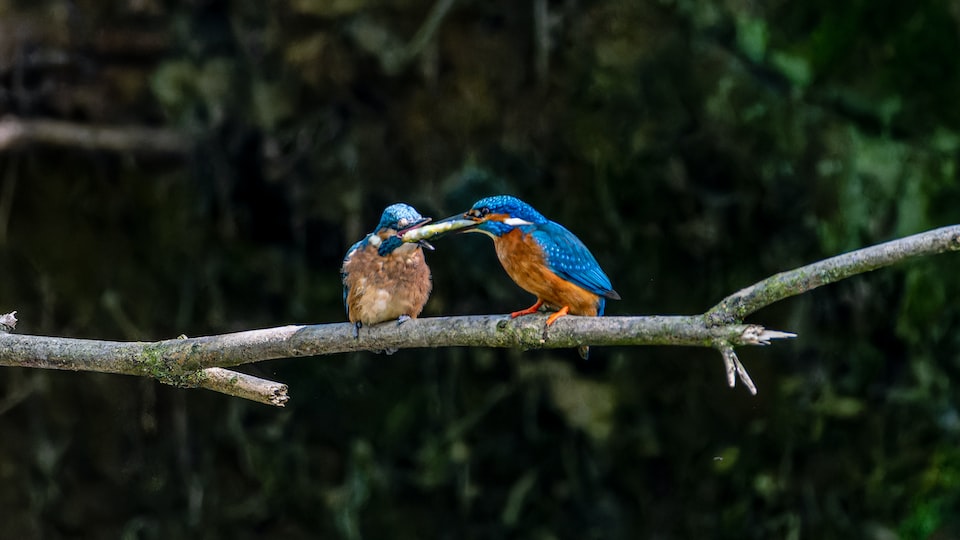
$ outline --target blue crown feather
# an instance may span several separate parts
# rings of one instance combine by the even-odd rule
[[[499,195],[485,198],[478,201],[473,205],[474,209],[488,211],[485,213],[498,214],[504,214],[536,224],[549,223],[548,219],[527,203],[515,197],[507,195]]]
[[[424,218],[411,206],[403,203],[398,203],[388,206],[383,212],[380,221],[374,232],[386,229],[401,229],[400,221],[404,220],[405,224],[411,224]]]

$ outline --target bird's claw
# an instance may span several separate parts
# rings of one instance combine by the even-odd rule
[[[520,316],[528,315],[536,313],[543,304],[542,300],[538,298],[537,302],[533,305],[528,308],[513,312],[510,313],[511,318],[516,318]]]
[[[397,320],[397,324],[398,326],[402,324],[407,321],[412,319],[412,317],[406,314],[402,314]]]
[[[552,314],[547,318],[546,325],[548,327],[552,325],[557,319],[568,314],[569,312],[569,306],[564,306],[556,312]]]

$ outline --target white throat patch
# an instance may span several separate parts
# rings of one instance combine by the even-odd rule
[[[511,226],[515,226],[532,225],[532,223],[528,221],[518,218],[512,217],[504,220],[503,219],[503,223]]]

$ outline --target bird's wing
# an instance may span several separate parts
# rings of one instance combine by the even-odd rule
[[[600,296],[606,296],[613,291],[611,282],[589,250],[574,234],[562,226],[554,222],[549,222],[538,226],[531,234],[544,251],[548,267],[560,277]]]
[[[365,246],[367,242],[367,237],[355,243],[348,251],[343,260],[341,268],[341,278],[343,286],[343,302],[345,310],[349,313],[349,307],[347,303],[347,300],[349,292],[347,265],[351,258],[357,251]]]

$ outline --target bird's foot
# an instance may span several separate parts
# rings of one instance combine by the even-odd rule
[[[543,304],[543,299],[538,299],[536,303],[528,308],[510,313],[511,318],[515,318],[521,316],[528,315],[536,313]]]
[[[354,330],[353,335],[354,333],[354,340],[359,339],[359,331],[362,326],[362,322],[357,321],[354,325]]]
[[[554,313],[549,316],[546,322],[546,326],[550,326],[559,318],[568,314],[569,312],[569,306],[564,306],[560,309]]]
[[[397,324],[398,326],[402,324],[407,321],[412,319],[412,317],[406,314],[402,314],[397,320]]]
[[[549,327],[559,318],[568,314],[569,312],[569,306],[564,306],[556,312],[552,314],[547,318],[543,331],[542,337],[543,341],[546,341]]]

